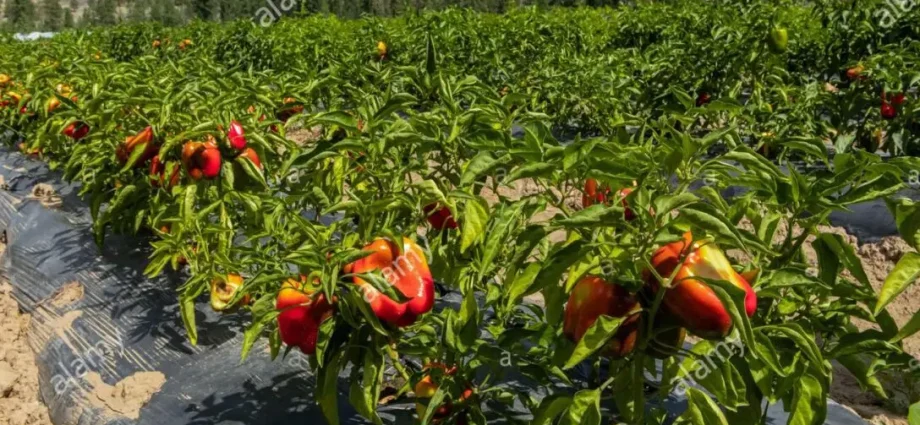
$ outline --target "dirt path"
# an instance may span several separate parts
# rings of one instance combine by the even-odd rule
[[[0,425],[51,425],[46,406],[40,402],[38,379],[38,371],[35,361],[34,354],[29,346],[26,333],[29,326],[30,317],[20,313],[18,305],[12,296],[12,287],[7,283],[0,280]],[[0,246],[0,256],[5,247]]]

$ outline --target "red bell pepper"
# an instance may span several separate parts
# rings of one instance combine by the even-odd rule
[[[748,282],[734,270],[722,251],[714,243],[702,241],[693,242],[691,233],[687,232],[680,241],[674,242],[659,249],[652,258],[652,264],[659,276],[666,279],[677,269],[670,288],[667,288],[663,300],[663,305],[667,312],[675,316],[681,325],[697,336],[708,339],[722,339],[729,333],[733,324],[730,315],[718,297],[709,285],[695,277],[727,281],[746,292],[745,303],[745,312],[750,318],[755,314],[757,301],[755,292]],[[661,286],[652,273],[647,273],[646,278],[651,287],[656,290]]]
[[[136,167],[141,166],[158,154],[159,148],[153,139],[153,134],[152,127],[148,126],[136,135],[127,137],[124,143],[117,147],[116,154],[120,162],[123,164],[127,163],[135,150],[139,149],[143,152],[135,164]]]
[[[425,255],[420,246],[407,238],[403,239],[402,249],[391,240],[379,238],[362,248],[372,253],[358,260],[346,267],[346,272],[355,273],[354,282],[362,289],[365,300],[369,302],[371,309],[379,319],[396,327],[408,326],[415,322],[419,316],[431,310],[434,303],[434,284]],[[391,298],[358,275],[376,271],[381,271],[388,284],[392,286],[408,300],[401,302]]]
[[[623,357],[631,353],[635,348],[638,336],[640,317],[636,310],[639,306],[638,299],[621,286],[609,283],[598,277],[589,275],[581,279],[572,290],[565,308],[563,327],[563,334],[575,343],[579,342],[585,334],[601,315],[617,318],[625,318],[609,343],[606,354],[616,357]]]
[[[458,224],[453,217],[449,208],[445,206],[441,207],[438,204],[434,203],[425,206],[424,211],[427,217],[427,221],[436,229],[441,230],[445,228],[454,229],[458,228]]]
[[[81,121],[76,121],[71,123],[63,130],[62,134],[74,140],[80,140],[86,136],[91,128],[87,124]]]
[[[257,153],[254,149],[250,148],[245,148],[239,155],[249,158],[254,164],[257,168],[261,169],[262,167],[260,159]]]
[[[280,312],[278,316],[279,331],[282,342],[290,346],[298,347],[304,354],[311,355],[315,354],[318,340],[320,325],[334,313],[334,307],[316,285],[308,283],[305,276],[301,276],[300,281],[289,279],[283,284],[276,300],[276,307]]]
[[[247,142],[245,136],[245,132],[241,124],[237,121],[233,120],[229,126],[228,135],[228,139],[232,148],[238,151],[245,149]]]
[[[182,162],[192,179],[197,180],[203,178],[212,179],[218,176],[221,168],[221,155],[216,143],[212,140],[205,142],[186,142],[183,147],[182,154]]]

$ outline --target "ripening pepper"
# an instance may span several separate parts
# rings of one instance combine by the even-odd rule
[[[141,166],[158,154],[159,148],[153,139],[153,129],[149,126],[136,135],[127,137],[124,143],[117,147],[116,154],[121,164],[126,164],[135,151],[141,149],[141,153],[137,161],[134,165]]]
[[[710,94],[706,92],[701,92],[696,99],[696,106],[699,107],[703,106],[711,102],[711,96]]]
[[[72,92],[72,87],[68,84],[64,83],[60,83],[56,85],[56,91],[61,95],[65,97],[66,97],[70,96]]]
[[[239,274],[229,274],[223,277],[212,279],[210,286],[210,304],[213,310],[220,312],[228,311],[242,304],[245,305],[249,303],[249,296],[247,295],[234,304],[233,301],[243,284],[244,280]]]
[[[63,130],[62,134],[74,140],[80,140],[85,137],[88,133],[90,129],[89,125],[81,121],[76,121],[71,123]]]
[[[388,51],[388,47],[384,41],[378,41],[376,47],[378,58],[382,60],[385,59]]]
[[[0,74],[0,88],[2,88],[6,87],[12,82],[12,78],[9,75],[5,74]]]
[[[172,162],[161,162],[159,155],[153,157],[151,161],[149,177],[152,185],[155,187],[160,186],[170,188],[177,185],[179,181],[179,164]]]
[[[53,96],[54,97],[49,98],[48,103],[47,101],[46,109],[48,113],[51,113],[59,107],[60,107],[61,103],[59,99],[58,98]]]
[[[431,310],[434,303],[434,284],[425,255],[420,246],[407,238],[403,239],[402,249],[391,240],[379,238],[362,248],[372,253],[346,266],[346,272],[355,274],[354,281],[362,290],[365,299],[370,305],[371,309],[380,320],[397,327],[410,326],[421,315]],[[380,271],[387,282],[407,299],[403,302],[393,299],[357,275]]]
[[[287,345],[299,348],[304,354],[311,355],[315,354],[318,340],[320,325],[334,313],[334,307],[315,283],[307,283],[306,276],[301,276],[300,281],[289,279],[283,284],[276,300],[276,309],[280,311],[278,318],[278,322],[281,340]]]
[[[424,206],[424,210],[428,222],[434,228],[440,230],[447,228],[452,229],[457,229],[458,224],[453,217],[450,209],[446,206],[441,207],[435,203]]]
[[[427,374],[414,386],[414,391],[416,398],[416,404],[417,414],[419,419],[423,418],[428,408],[428,400],[434,396],[440,386],[434,379],[431,374]],[[455,408],[450,400],[446,400],[442,405],[438,406],[432,418],[432,423],[439,423],[450,416]],[[425,366],[424,370],[438,369],[443,370],[445,375],[453,375],[458,371],[456,367],[447,368],[444,364],[432,363]],[[473,388],[467,387],[461,394],[459,398],[459,402],[464,402],[473,396]],[[465,415],[462,412],[457,418],[456,424],[467,424]]]
[[[905,101],[905,95],[903,92],[899,92],[891,96],[891,103],[896,106],[902,106]]]
[[[601,204],[605,204],[610,194],[610,190],[608,187],[598,188],[598,182],[594,179],[590,178],[586,180],[584,192],[582,199],[583,208],[587,208],[596,203]],[[616,191],[616,197],[621,199],[621,204],[624,208],[624,217],[627,221],[631,221],[636,217],[634,212],[630,209],[628,203],[625,198],[635,189],[631,188],[624,188]]]
[[[895,107],[885,101],[883,101],[880,108],[880,113],[883,119],[890,120],[896,118],[897,114]]]
[[[221,166],[221,155],[216,143],[212,140],[205,142],[186,142],[183,146],[181,157],[183,164],[190,176],[194,180],[198,180],[202,178],[213,179],[219,175]]]
[[[609,192],[609,188],[604,188],[598,191],[598,182],[592,178],[586,179],[582,202],[584,209],[594,204],[604,204],[606,200],[606,197]]]
[[[246,146],[246,142],[245,133],[243,127],[238,121],[234,120],[230,124],[227,136],[229,141],[232,148],[238,151],[243,150]]]
[[[786,51],[788,42],[788,31],[784,28],[776,27],[771,30],[769,40],[769,45],[772,51],[776,53],[781,53]]]
[[[581,279],[572,290],[565,308],[563,330],[564,335],[573,342],[578,343],[601,315],[625,319],[611,339],[604,353],[617,358],[626,356],[634,350],[637,342],[640,322],[640,315],[636,312],[639,305],[638,299],[624,288],[615,284],[611,284],[596,276],[589,275]]]
[[[866,79],[864,75],[862,75],[865,69],[862,64],[859,64],[846,70],[846,75],[849,80],[854,80],[858,79],[862,80]]]
[[[652,264],[659,276],[666,280],[677,269],[670,287],[664,295],[663,306],[667,312],[675,316],[679,323],[690,332],[702,338],[718,340],[727,336],[733,325],[730,315],[718,297],[708,284],[693,277],[727,281],[746,292],[745,303],[745,313],[751,318],[756,310],[756,293],[747,281],[733,269],[724,254],[713,242],[693,241],[691,232],[687,232],[680,241],[671,243],[659,249],[652,258]],[[653,289],[658,290],[660,282],[648,271],[645,278]],[[680,264],[680,259],[685,256],[684,262]]]
[[[262,165],[259,157],[257,153],[254,149],[250,148],[245,148],[239,155],[239,156],[248,158],[257,168],[261,169]]]

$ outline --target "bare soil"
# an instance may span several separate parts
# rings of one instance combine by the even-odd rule
[[[0,281],[0,425],[51,425],[46,406],[40,400],[39,394],[38,373],[34,354],[28,343],[27,331],[29,327],[30,315],[21,314],[17,303],[12,296],[12,288],[6,281]],[[0,245],[0,256],[6,246]]]

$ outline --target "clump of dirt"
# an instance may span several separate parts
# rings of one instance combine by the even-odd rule
[[[82,299],[84,295],[84,286],[79,282],[74,281],[64,285],[51,297],[51,304],[58,308],[62,308]]]
[[[39,183],[32,187],[32,191],[29,198],[38,200],[41,204],[47,208],[59,208],[62,204],[62,200],[51,185],[44,183]]]
[[[286,138],[290,139],[300,146],[308,146],[314,144],[323,137],[323,126],[318,125],[310,128],[303,128],[293,129],[285,133]]]
[[[148,403],[152,396],[160,390],[166,381],[165,376],[159,371],[135,373],[112,386],[104,383],[99,374],[95,372],[91,372],[86,375],[85,379],[93,389],[87,396],[88,401],[94,406],[124,417],[135,420],[139,418],[141,408]]]
[[[37,368],[34,355],[29,346],[26,332],[29,327],[30,317],[20,313],[17,302],[12,298],[12,288],[7,282],[0,282],[0,425],[52,425],[46,407],[40,400]],[[6,248],[0,244],[0,253]]]

